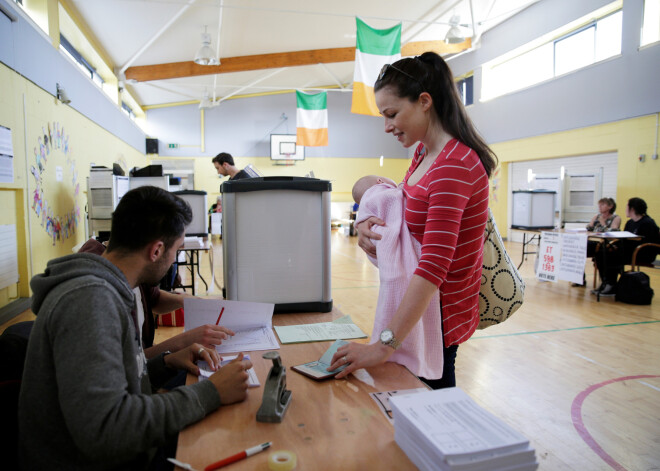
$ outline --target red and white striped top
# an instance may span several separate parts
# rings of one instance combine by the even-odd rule
[[[411,233],[422,245],[422,254],[415,273],[438,286],[442,305],[444,343],[446,347],[466,341],[475,332],[479,319],[479,295],[482,268],[484,233],[487,217],[489,190],[488,178],[476,152],[457,140],[452,138],[447,144],[426,173],[415,186],[408,186],[408,180],[421,161],[426,151],[423,145],[419,145],[404,180],[404,190],[406,197],[405,220]]]

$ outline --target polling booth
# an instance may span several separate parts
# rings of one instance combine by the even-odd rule
[[[551,229],[555,227],[555,202],[556,192],[547,190],[520,190],[512,192],[512,204],[513,210],[511,227],[515,229],[530,230],[547,229]]]
[[[224,182],[221,186],[223,212],[222,217],[224,292],[225,298],[229,300],[274,303],[276,312],[328,312],[332,310],[330,247],[330,181],[312,178],[275,176],[245,179]]]

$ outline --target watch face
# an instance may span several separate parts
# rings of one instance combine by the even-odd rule
[[[385,343],[390,342],[393,338],[393,334],[391,330],[387,329],[383,331],[382,331],[380,335],[380,340]]]

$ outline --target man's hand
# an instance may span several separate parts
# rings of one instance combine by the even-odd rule
[[[385,226],[385,222],[381,219],[374,216],[360,222],[355,226],[358,231],[358,245],[364,252],[377,259],[376,248],[371,239],[379,240],[383,237],[377,233],[372,231],[371,228],[375,225]]]
[[[174,353],[169,354],[164,357],[165,365],[171,369],[184,369],[197,377],[200,373],[199,369],[195,362],[196,360],[205,360],[214,371],[219,367],[221,359],[215,350],[206,348],[196,342],[187,347]]]
[[[181,340],[184,344],[198,343],[208,348],[213,348],[217,345],[222,344],[222,341],[236,334],[232,330],[222,326],[207,324],[185,332],[180,334]]]
[[[220,368],[221,369],[208,378],[215,386],[220,396],[221,402],[224,405],[242,401],[247,397],[248,377],[246,370],[252,367],[252,363],[248,360],[243,358],[243,354],[241,353],[233,361]]]

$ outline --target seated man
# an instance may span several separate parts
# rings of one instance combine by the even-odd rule
[[[145,186],[130,191],[123,196],[112,217],[111,235],[107,249],[102,256],[85,253],[74,254],[49,261],[45,272],[31,279],[33,294],[32,311],[37,315],[29,342],[19,402],[19,457],[23,469],[69,469],[120,470],[149,468],[158,448],[173,440],[182,428],[199,420],[220,406],[243,400],[247,394],[247,370],[252,365],[239,354],[236,360],[221,368],[206,381],[179,388],[167,393],[152,395],[152,389],[163,383],[180,368],[197,375],[199,370],[193,361],[204,358],[214,369],[218,369],[219,359],[215,351],[196,344],[174,353],[166,352],[149,360],[145,358],[137,320],[133,312],[135,298],[132,289],[141,284],[156,285],[174,261],[178,247],[183,243],[185,227],[192,219],[192,211],[187,203],[173,194],[155,187]]]
[[[199,343],[208,348],[213,348],[229,336],[233,336],[234,332],[224,326],[209,325],[201,326],[172,337],[154,346],[156,323],[154,315],[166,314],[183,307],[184,298],[191,296],[185,293],[175,293],[163,290],[155,286],[141,285],[133,290],[137,301],[135,314],[137,317],[145,355],[149,359],[166,351],[178,351],[194,343]],[[84,243],[78,253],[92,253],[102,255],[106,248],[102,243],[93,238]]]

